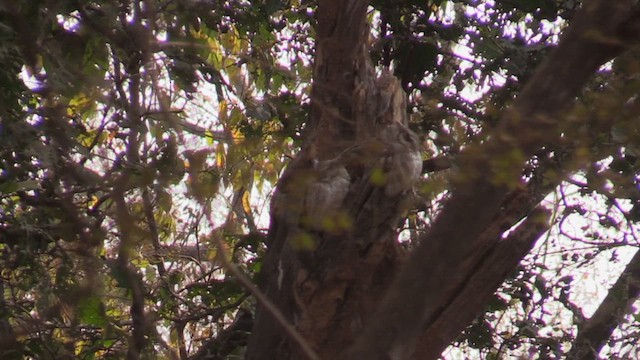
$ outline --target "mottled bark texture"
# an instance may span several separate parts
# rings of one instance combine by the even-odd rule
[[[309,134],[301,152],[289,165],[278,184],[273,200],[266,253],[260,279],[260,287],[322,359],[434,359],[482,309],[505,275],[518,264],[538,235],[545,231],[545,210],[532,211],[548,189],[519,183],[524,162],[542,148],[561,147],[561,134],[565,126],[556,115],[570,107],[582,86],[599,66],[624,50],[635,32],[634,1],[588,0],[551,56],[532,78],[486,142],[466,148],[458,162],[461,169],[445,207],[407,260],[396,243],[396,225],[403,211],[407,191],[422,165],[416,155],[420,143],[406,127],[405,96],[395,78],[385,71],[377,77],[366,52],[369,33],[366,21],[367,0],[320,0],[317,13],[318,25]],[[247,359],[304,359],[302,352],[275,322],[273,315],[259,305],[247,352]],[[527,217],[512,235],[501,241],[502,232]]]
[[[376,76],[368,54],[369,29],[365,21],[368,1],[323,1],[319,4],[310,129],[303,149],[289,165],[279,182],[272,201],[271,222],[267,243],[268,248],[260,278],[260,287],[321,357],[331,359],[348,346],[361,330],[364,319],[370,313],[394,275],[401,257],[397,241],[397,224],[406,207],[405,200],[422,169],[418,138],[406,126],[406,96],[396,78],[388,71]],[[248,350],[247,359],[291,359],[304,358],[298,347],[283,331],[269,312],[259,306]]]
[[[594,0],[585,2],[580,12],[575,16],[556,48],[531,78],[512,106],[501,116],[499,125],[484,144],[469,147],[459,156],[464,172],[455,185],[451,196],[430,230],[423,238],[399,273],[362,333],[343,355],[342,359],[409,359],[414,352],[422,354],[420,359],[434,359],[454,338],[443,339],[424,348],[417,340],[421,334],[438,325],[447,327],[449,334],[462,330],[474,316],[457,316],[452,301],[469,286],[479,286],[474,280],[474,275],[479,264],[478,253],[486,253],[486,246],[500,246],[485,243],[482,235],[501,214],[505,197],[518,182],[525,161],[542,148],[557,148],[562,146],[562,136],[578,125],[563,123],[561,113],[570,108],[582,87],[601,65],[619,54],[636,39],[637,33],[628,30],[637,27],[637,9],[634,1],[616,1]],[[457,310],[463,311],[467,304],[456,301]],[[449,316],[449,321],[443,321],[442,316]]]

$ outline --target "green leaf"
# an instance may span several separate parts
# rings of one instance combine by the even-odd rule
[[[86,324],[91,325],[102,327],[107,326],[108,320],[105,315],[104,306],[100,297],[95,295],[90,297],[80,300],[78,304],[78,310],[80,321]]]
[[[40,185],[39,181],[32,179],[21,181],[20,182],[10,181],[0,182],[0,193],[8,194],[13,193],[17,191],[25,191],[34,190],[38,189]]]

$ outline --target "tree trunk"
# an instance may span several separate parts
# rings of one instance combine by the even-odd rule
[[[562,130],[554,115],[568,107],[586,80],[600,65],[625,49],[621,43],[612,41],[630,15],[631,1],[616,2],[594,1],[587,3],[557,50],[532,79],[489,140],[482,145],[469,147],[460,157],[466,173],[458,178],[452,197],[408,261],[397,243],[397,224],[407,205],[409,190],[418,173],[418,142],[406,126],[405,96],[395,78],[385,71],[377,78],[368,56],[367,1],[324,0],[319,2],[311,120],[305,144],[296,158],[290,163],[279,182],[273,198],[267,248],[258,285],[305,340],[306,344],[323,359],[376,359],[435,358],[481,310],[506,273],[515,266],[546,227],[536,216],[522,223],[513,236],[500,242],[500,233],[531,213],[542,192],[522,203],[510,203],[512,197],[522,193],[519,170],[526,159],[543,146],[557,144]],[[247,359],[304,359],[311,356],[288,336],[272,313],[259,304],[247,351]],[[506,174],[499,166],[517,154],[514,171]],[[475,288],[483,291],[476,301],[465,301]],[[415,347],[418,337],[425,346]],[[602,36],[586,37],[594,32]]]
[[[318,10],[318,31],[312,97],[312,117],[306,143],[298,156],[289,165],[278,184],[272,203],[272,218],[260,284],[261,288],[322,358],[333,358],[350,344],[395,273],[402,253],[396,241],[396,230],[409,190],[419,175],[422,165],[417,140],[406,126],[406,106],[405,95],[396,79],[390,73],[384,73],[377,79],[368,56],[367,42],[369,30],[365,20],[368,1],[321,1]],[[275,324],[273,315],[260,306],[248,350],[247,359],[286,359],[303,358],[298,347]]]

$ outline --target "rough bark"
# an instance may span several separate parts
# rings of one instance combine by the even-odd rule
[[[396,224],[403,210],[409,181],[401,176],[414,172],[417,176],[423,164],[412,156],[417,150],[416,140],[406,126],[406,108],[405,95],[396,79],[386,72],[377,78],[368,55],[368,31],[366,20],[367,1],[328,0],[319,2],[310,130],[302,150],[286,169],[277,186],[272,203],[267,249],[259,282],[262,290],[322,358],[335,358],[338,352],[347,347],[361,330],[363,320],[372,310],[391,280],[401,258],[401,251],[396,241]],[[247,352],[247,359],[292,359],[305,358],[300,349],[276,324],[273,315],[259,305]],[[372,175],[379,169],[387,179],[382,185],[371,181]],[[319,212],[329,218],[331,226],[322,226]],[[336,202],[341,203],[335,210],[332,205]]]
[[[402,132],[404,96],[399,93],[397,81],[387,76],[376,77],[367,55],[366,1],[324,0],[319,3],[310,131],[301,153],[291,162],[278,184],[272,205],[272,216],[260,284],[262,290],[304,337],[321,358],[374,359],[436,358],[440,352],[471,320],[504,276],[524,255],[544,226],[533,218],[523,223],[514,240],[498,241],[504,228],[500,218],[509,192],[518,194],[520,171],[526,160],[542,147],[559,144],[564,125],[555,119],[556,115],[570,106],[581,87],[599,66],[622,51],[634,30],[629,20],[633,14],[631,0],[610,3],[602,0],[587,2],[563,38],[560,45],[532,78],[487,142],[467,149],[459,158],[463,175],[457,178],[451,198],[400,272],[395,276],[403,258],[397,245],[395,224],[403,208],[402,195],[372,184],[371,173],[388,153],[389,145]],[[300,359],[306,358],[275,322],[273,315],[259,306],[247,352],[247,359]],[[345,185],[349,188],[329,195],[339,194],[340,211],[348,220],[343,227],[321,228],[311,220],[309,194]],[[482,290],[478,301],[465,301],[466,294]],[[416,349],[415,344],[420,334],[427,338],[426,345]],[[520,220],[535,203],[520,208]],[[510,217],[507,228],[518,221]],[[320,203],[333,204],[325,196]]]
[[[568,107],[589,77],[605,62],[622,52],[629,42],[627,28],[635,26],[633,1],[610,2],[601,0],[587,2],[564,35],[558,47],[534,75],[513,105],[501,118],[500,125],[486,143],[467,150],[461,157],[466,160],[465,178],[460,180],[443,210],[388,290],[387,294],[353,346],[343,354],[342,359],[405,359],[413,353],[416,341],[423,329],[434,325],[441,316],[453,292],[462,287],[471,275],[476,265],[473,255],[487,245],[479,243],[480,236],[498,212],[509,185],[516,182],[525,160],[541,147],[559,143],[562,126],[555,118],[560,112]],[[506,160],[514,172],[508,175],[500,166]],[[462,330],[467,323],[454,322],[447,325]],[[520,160],[508,160],[509,156]]]
[[[477,251],[474,259],[475,267],[466,278],[464,283],[449,297],[449,301],[440,311],[440,315],[420,335],[413,358],[418,359],[436,359],[450,343],[457,338],[463,328],[481,313],[507,275],[513,271],[533,246],[535,242],[548,228],[549,216],[544,209],[535,207],[551,189],[548,187],[535,189],[531,186],[526,190],[518,190],[509,195],[503,204],[501,212],[481,235],[478,243],[486,244],[486,251]],[[503,239],[501,233],[523,219],[522,223],[517,226],[507,238]]]

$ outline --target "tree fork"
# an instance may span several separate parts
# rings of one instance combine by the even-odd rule
[[[405,95],[396,79],[386,73],[378,80],[368,54],[369,29],[366,20],[367,1],[321,1],[318,8],[317,46],[315,59],[310,130],[300,154],[289,165],[278,183],[271,210],[272,217],[267,242],[268,248],[259,282],[261,288],[323,358],[332,358],[349,345],[391,280],[401,259],[401,252],[396,241],[395,222],[403,208],[388,205],[389,197],[399,200],[395,190],[386,192],[372,186],[368,178],[379,157],[389,152],[377,141],[398,128],[402,134],[406,119]],[[314,247],[311,251],[300,250],[291,240],[298,224],[290,221],[291,209],[280,212],[277,205],[283,198],[292,196],[287,189],[290,184],[308,186],[303,178],[308,175],[314,176],[314,163],[340,158],[341,154],[345,154],[351,184],[343,208],[348,208],[352,223],[349,229],[336,232],[326,231],[312,232]],[[247,359],[287,359],[304,358],[295,345],[281,329],[274,329],[272,314],[259,306],[247,353]],[[420,160],[417,171],[423,167]],[[376,155],[368,155],[369,150]]]

